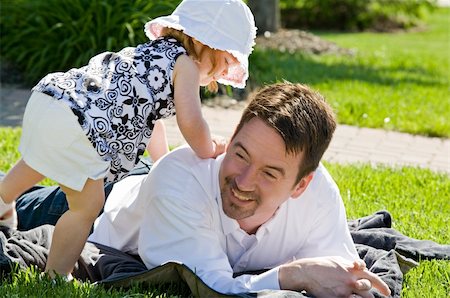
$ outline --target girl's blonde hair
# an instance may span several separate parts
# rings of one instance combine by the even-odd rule
[[[194,40],[195,39],[183,33],[182,31],[171,28],[166,27],[161,30],[161,36],[172,37],[181,43],[186,50],[189,56],[194,60],[198,60],[202,59],[205,54],[209,54],[211,61],[212,67],[208,74],[210,74],[214,72],[217,65],[215,50],[205,45],[204,44],[202,48],[198,54],[195,50]],[[216,81],[213,81],[207,85],[208,91],[215,93],[218,91],[218,85]]]

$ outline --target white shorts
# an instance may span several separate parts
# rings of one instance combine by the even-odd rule
[[[75,115],[66,104],[47,95],[39,92],[33,92],[27,104],[24,115],[22,133],[19,150],[25,163],[36,171],[60,184],[77,191],[82,190],[88,178],[95,180],[105,177],[109,169],[110,163],[101,159],[79,124]]]

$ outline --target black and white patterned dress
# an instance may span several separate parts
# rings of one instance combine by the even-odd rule
[[[110,171],[106,177],[108,181],[118,180],[130,171],[138,161],[140,156],[144,153],[156,120],[176,115],[173,99],[174,92],[172,78],[172,74],[176,60],[181,55],[187,53],[181,44],[172,38],[159,38],[159,39],[134,47],[123,48],[119,53],[106,52],[91,58],[87,65],[78,69],[72,69],[64,73],[60,72],[48,74],[34,87],[33,91],[41,92],[66,103],[77,117],[79,123],[96,150],[103,159],[111,162]]]

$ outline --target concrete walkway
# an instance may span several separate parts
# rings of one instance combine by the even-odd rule
[[[324,157],[327,161],[339,163],[354,163],[358,162],[376,164],[383,164],[391,166],[414,166],[433,169],[433,171],[444,172],[450,175],[450,139],[430,138],[402,133],[366,128],[361,128],[345,125],[339,125],[331,144]],[[2,86],[0,90],[0,126],[20,126],[23,112],[31,91]],[[210,126],[212,133],[230,137],[239,120],[241,112],[240,110],[203,106],[203,113]],[[169,144],[177,145],[185,143],[179,131],[174,118],[165,120]]]

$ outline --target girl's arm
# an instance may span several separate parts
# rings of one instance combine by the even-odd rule
[[[150,155],[151,159],[155,162],[169,151],[167,139],[166,135],[165,126],[162,120],[157,120],[153,129],[151,137],[149,142],[147,146],[147,150]]]
[[[217,153],[215,143],[213,143],[208,125],[202,116],[201,107],[201,103],[199,93],[199,71],[194,61],[186,55],[182,55],[177,60],[175,66],[173,75],[174,89],[174,100],[176,111],[176,117],[179,128],[183,136],[187,142],[200,158],[213,158],[222,152]]]

